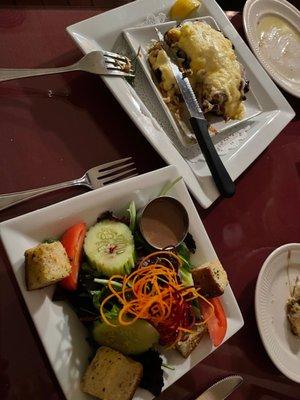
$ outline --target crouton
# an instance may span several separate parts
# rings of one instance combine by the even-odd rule
[[[215,260],[216,261],[208,262],[192,270],[192,276],[194,281],[194,285],[198,288],[199,293],[203,296],[207,298],[211,298],[219,296],[223,294],[226,287],[228,283],[227,274],[219,261]]]
[[[98,351],[88,367],[82,380],[81,387],[84,392],[97,397],[102,400],[131,400],[138,386],[142,376],[143,370],[142,365],[119,352],[110,348],[103,346]]]
[[[204,324],[200,324],[202,325],[196,325],[193,329],[194,333],[188,333],[184,336],[183,340],[179,341],[176,345],[176,348],[180,353],[183,357],[187,358],[198,345],[200,342],[206,330],[206,325]]]
[[[59,241],[51,243],[44,243],[25,251],[25,277],[27,289],[30,290],[38,289],[56,283],[69,275],[71,271],[71,265],[63,245]]]

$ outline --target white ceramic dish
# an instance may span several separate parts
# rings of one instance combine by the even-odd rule
[[[253,51],[265,69],[278,85],[288,92],[297,97],[300,97],[300,45],[299,43],[296,51],[296,45],[289,43],[288,35],[285,34],[285,39],[281,38],[282,46],[275,38],[274,32],[271,35],[272,39],[268,47],[266,47],[260,37],[258,27],[262,19],[266,16],[277,16],[284,20],[286,24],[292,25],[300,37],[300,11],[286,0],[248,0],[244,6],[243,15],[243,22],[245,31],[250,45]]]
[[[296,382],[300,383],[300,339],[291,333],[288,321],[286,315],[286,304],[290,295],[288,273],[287,267],[288,261],[288,252],[291,252],[289,272],[291,284],[295,284],[296,277],[300,275],[300,243],[293,243],[281,246],[271,253],[265,261],[259,274],[256,286],[255,299],[255,307],[256,317],[260,335],[265,348],[271,359],[280,371],[289,378]]]
[[[237,127],[232,127],[214,138],[215,145],[222,148],[222,159],[229,173],[234,181],[248,167],[279,133],[294,116],[293,111],[280,92],[240,37],[224,13],[214,0],[203,0],[201,7],[194,17],[203,16],[212,16],[222,31],[232,42],[240,60],[246,68],[246,72],[251,84],[252,93],[258,99],[262,109],[260,114]],[[204,208],[208,208],[219,195],[206,164],[197,145],[188,150],[181,144],[145,75],[138,63],[133,87],[124,79],[120,78],[104,77],[104,81],[116,98],[144,135],[168,164],[176,165],[192,193]],[[174,0],[138,0],[75,24],[66,29],[84,53],[103,48],[130,54],[130,49],[122,34],[125,29],[148,24],[151,19],[156,22],[163,19],[167,14]]]
[[[134,54],[139,54],[138,60],[148,80],[150,85],[155,93],[162,108],[166,114],[178,138],[184,146],[188,146],[195,145],[196,140],[186,121],[180,126],[173,116],[165,103],[161,94],[155,83],[152,70],[149,65],[147,51],[153,44],[153,42],[158,40],[158,39],[155,29],[156,28],[163,34],[168,30],[176,25],[176,20],[164,23],[126,29],[123,33]],[[241,120],[232,120],[225,122],[221,117],[215,116],[212,114],[207,114],[207,117],[212,127],[220,133],[225,131],[227,129],[235,127],[260,114],[261,110],[257,100],[251,90],[247,93],[247,99],[245,102],[245,117]],[[218,30],[219,28],[214,19],[209,16],[185,20],[188,21],[193,21],[200,20],[205,22],[214,28]]]
[[[142,207],[151,199],[158,195],[163,186],[179,176],[179,172],[173,165],[165,168],[107,186],[16,218],[7,221],[0,224],[1,237],[14,273],[34,323],[54,371],[65,395],[68,400],[87,400],[92,398],[81,392],[79,385],[82,375],[87,365],[90,351],[86,341],[87,333],[85,329],[69,306],[63,303],[53,303],[51,299],[54,290],[54,286],[31,292],[26,291],[24,279],[24,251],[48,237],[58,237],[69,227],[80,220],[84,220],[89,225],[95,223],[98,215],[107,210],[121,210],[126,208],[131,200],[135,200],[138,208]],[[193,257],[193,263],[199,264],[217,257],[187,190],[182,180],[169,193],[183,203],[188,212],[190,221],[190,230],[197,244],[197,249]],[[164,373],[165,383],[164,390],[208,355],[215,350],[207,336],[202,339],[201,343],[188,359],[184,359],[175,350],[164,353],[165,362],[176,367],[174,371],[168,371]],[[243,326],[243,319],[237,303],[229,285],[221,299],[227,316],[228,326],[225,341]],[[154,397],[149,392],[140,389],[136,392],[135,399],[142,400],[148,400]]]

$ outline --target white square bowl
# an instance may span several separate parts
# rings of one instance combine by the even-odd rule
[[[148,50],[158,39],[156,28],[163,34],[173,27],[177,25],[177,21],[168,22],[139,27],[129,28],[123,31],[124,37],[135,55],[139,54],[137,58],[150,85],[157,97],[161,107],[167,116],[179,140],[183,146],[188,147],[194,146],[196,142],[194,134],[191,130],[186,120],[183,120],[180,125],[170,111],[163,99],[163,97],[158,88],[157,83],[148,61]],[[205,114],[212,128],[216,129],[220,133],[230,128],[241,126],[248,120],[260,114],[261,108],[250,87],[246,100],[244,101],[245,109],[245,114],[243,119],[239,120],[230,120],[226,123],[222,117],[214,115],[211,113]],[[201,21],[206,23],[216,30],[220,29],[214,19],[210,16],[206,16],[184,20],[187,22]],[[196,143],[197,148],[193,149],[196,155],[199,151],[199,147]]]
[[[26,290],[24,275],[24,251],[49,237],[60,237],[65,230],[72,225],[82,220],[89,225],[93,224],[101,213],[107,210],[118,211],[124,210],[133,199],[139,209],[151,199],[157,195],[165,184],[177,178],[180,174],[174,166],[169,166],[149,173],[116,183],[4,222],[0,224],[0,234],[14,273],[27,306],[50,362],[65,395],[68,400],[87,400],[91,398],[80,390],[80,380],[87,365],[90,352],[89,346],[86,340],[87,332],[72,309],[64,302],[51,302],[54,286],[30,292]],[[190,221],[190,231],[196,242],[197,248],[192,260],[197,265],[217,257],[184,183],[180,180],[169,194],[181,201],[187,209]],[[177,368],[173,371],[164,372],[165,383],[164,390],[208,355],[215,350],[207,335],[189,358],[183,359],[176,350],[166,351],[163,355],[166,363]],[[227,316],[228,327],[225,340],[229,338],[243,326],[243,320],[239,307],[229,285],[221,299]],[[146,390],[138,389],[134,398],[140,400],[149,400],[154,397]]]
[[[241,131],[241,124],[228,129],[223,133],[214,138],[216,146],[222,149],[222,160],[232,179],[236,180],[280,132],[295,115],[293,110],[244,42],[215,0],[203,0],[200,8],[192,17],[198,17],[209,16],[213,17],[220,29],[233,43],[239,59],[246,68],[246,74],[250,81],[252,93],[258,101],[261,107],[261,113],[245,122]],[[139,129],[168,164],[176,165],[192,193],[204,208],[208,207],[218,198],[219,193],[199,149],[187,149],[181,144],[143,71],[138,64],[134,85],[129,84],[125,79],[113,77],[102,77],[105,83]],[[67,31],[84,53],[102,49],[130,54],[131,51],[122,34],[126,29],[147,24],[151,20],[157,23],[161,16],[167,16],[174,0],[138,0],[67,27]]]

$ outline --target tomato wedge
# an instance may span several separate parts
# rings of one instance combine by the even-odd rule
[[[212,308],[203,300],[199,300],[201,311],[204,319],[209,318],[207,322],[208,329],[210,337],[213,343],[216,347],[221,344],[225,336],[227,329],[227,319],[223,308],[220,299],[217,297],[208,300],[214,307],[214,311],[211,317],[210,316],[212,312]]]
[[[83,242],[85,237],[86,231],[86,224],[82,222],[76,224],[67,230],[63,235],[60,240],[65,249],[70,261],[72,269],[70,275],[65,278],[61,281],[61,285],[64,289],[72,291],[76,290],[78,282],[78,276],[83,249]]]

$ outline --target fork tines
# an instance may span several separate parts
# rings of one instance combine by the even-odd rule
[[[116,53],[105,51],[103,51],[103,55],[106,57],[113,58],[111,59],[116,59],[124,62],[128,62],[130,60],[127,57],[120,55]]]
[[[115,161],[102,165],[98,169],[97,180],[101,181],[102,184],[106,184],[123,179],[124,179],[138,175],[137,172],[136,167],[128,168],[134,166],[134,162],[132,162],[132,157],[128,157],[123,159]]]
[[[124,61],[119,59],[107,56],[103,56],[105,57],[105,60],[106,64],[110,64],[122,66],[123,68],[127,66],[128,64],[129,66],[129,59],[128,61]]]
[[[106,69],[110,71],[119,71],[125,73],[123,74],[129,76],[133,76],[134,72],[132,68],[131,67],[132,65],[130,60],[128,57],[120,55],[119,54],[106,51],[103,51],[103,54],[106,65]]]

